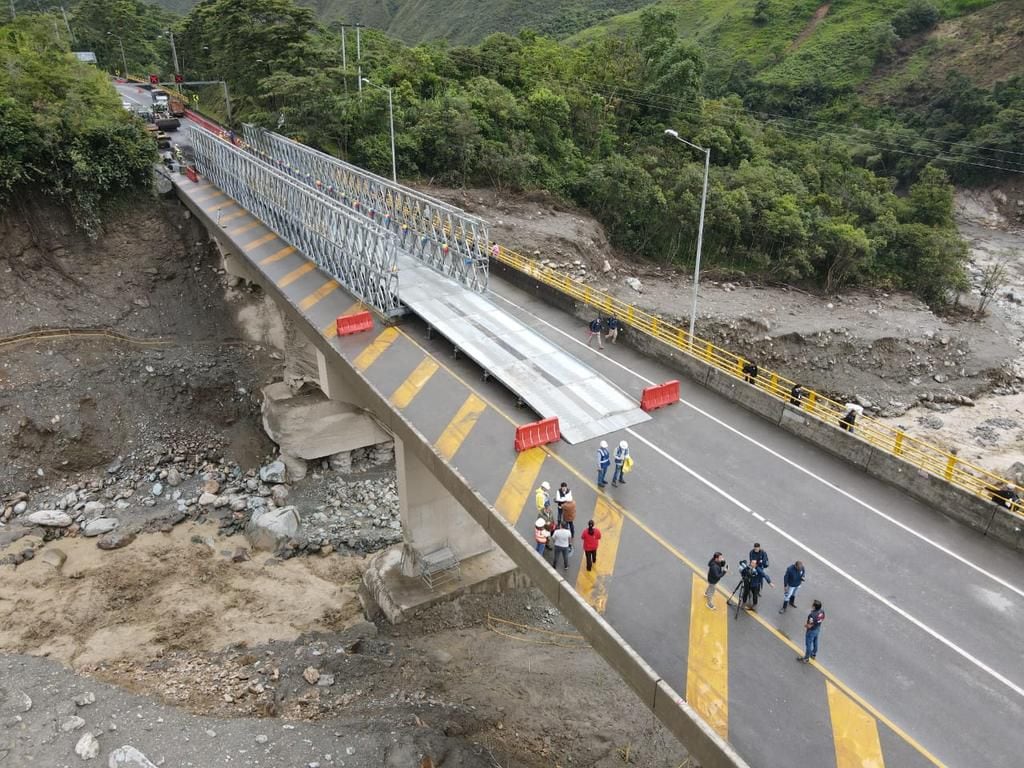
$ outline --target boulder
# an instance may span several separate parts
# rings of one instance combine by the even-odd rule
[[[49,527],[59,527],[63,528],[68,527],[73,523],[73,519],[68,513],[56,510],[39,510],[28,515],[25,520],[28,524]]]
[[[172,487],[176,487],[180,485],[182,481],[182,474],[175,468],[168,469],[166,480],[167,484]]]
[[[145,755],[135,748],[129,745],[125,745],[113,751],[108,758],[108,768],[157,768]]]
[[[286,478],[286,467],[284,462],[279,459],[266,466],[260,468],[259,473],[260,479],[266,483],[284,483]]]
[[[287,506],[280,508],[270,508],[254,512],[245,528],[245,534],[253,548],[273,552],[297,536],[300,526],[300,517],[295,506]]]
[[[115,518],[105,517],[100,517],[86,523],[83,529],[83,535],[86,537],[93,537],[102,535],[113,531],[119,524],[119,520]]]
[[[122,548],[130,544],[136,538],[134,533],[114,531],[105,535],[98,539],[97,545],[100,549],[107,550],[112,550]]]
[[[102,502],[96,501],[90,501],[85,503],[83,511],[86,516],[91,516],[101,514],[106,509],[106,505]]]

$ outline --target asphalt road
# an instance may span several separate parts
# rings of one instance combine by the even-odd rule
[[[599,493],[594,484],[596,440],[575,446],[559,443],[542,456],[528,482],[569,480],[579,504],[581,525],[592,514],[605,529],[597,576],[583,572],[575,555],[566,579],[755,766],[1001,766],[1014,764],[1024,751],[1024,564],[1018,555],[941,516],[894,488],[871,478],[723,399],[683,380],[683,402],[657,412],[652,421],[607,438],[629,440],[636,465],[627,485]],[[531,488],[509,497],[511,482],[528,471],[511,449],[510,424],[531,420],[498,384],[482,381],[472,363],[454,358],[443,339],[426,340],[424,327],[412,318],[393,331],[335,340],[334,345],[385,397],[404,384],[429,352],[441,371],[416,387],[417,396],[400,411],[431,442],[450,434],[454,415],[472,392],[485,399],[488,407],[463,432],[450,462],[530,540],[533,516]],[[646,384],[676,378],[676,373],[617,344],[601,352],[586,348],[583,324],[495,280],[495,299],[522,320],[578,356],[635,398]],[[241,213],[232,223],[239,247],[307,318],[318,333],[353,304],[344,291],[323,294],[325,274],[304,269],[302,254],[291,253]],[[760,613],[731,616],[719,594],[717,611],[709,612],[700,601],[705,565],[713,550],[723,550],[734,569],[724,586],[734,586],[737,562],[757,540],[769,551],[776,589],[767,589]],[[803,639],[803,620],[812,598],[822,599],[827,614],[818,662],[807,667],[794,661]],[[778,614],[785,565],[802,559],[809,579],[797,598],[801,610]],[[201,206],[229,211],[231,202],[195,187]]]

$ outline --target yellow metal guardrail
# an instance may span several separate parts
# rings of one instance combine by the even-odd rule
[[[787,401],[820,420],[840,426],[847,410],[844,405],[806,387],[798,401],[793,400],[792,390],[797,383],[774,372],[759,368],[754,376],[747,374],[743,368],[750,361],[695,336],[691,338],[688,331],[552,269],[539,262],[500,246],[489,251],[491,257],[553,288],[662,342],[671,347],[732,377],[743,380],[781,401]],[[1020,498],[1024,489],[995,474],[961,459],[954,454],[870,417],[861,415],[850,430],[871,445],[959,488],[991,502],[993,492],[1008,486],[1014,488]],[[451,232],[448,223],[435,220],[433,225],[442,227],[450,239],[463,240],[470,246],[475,244],[470,232]],[[1024,499],[1011,504],[1010,509],[1024,520]],[[384,202],[394,208],[394,200],[389,194]],[[411,219],[413,214],[406,206],[402,212]]]
[[[535,261],[500,246],[493,258],[619,321],[660,341],[680,352],[707,364],[728,375],[747,382],[781,401],[791,402],[791,392],[796,383],[775,372],[759,368],[755,377],[743,372],[747,360],[697,337],[690,338],[688,331]],[[871,445],[955,486],[990,501],[994,491],[1008,485],[1021,494],[1022,489],[1004,478],[961,459],[954,454],[870,417],[860,415],[852,428],[856,435]],[[844,405],[805,387],[803,396],[799,400],[799,407],[812,416],[840,427],[840,420],[847,410]],[[1024,503],[1017,501],[1010,508],[1024,518]]]

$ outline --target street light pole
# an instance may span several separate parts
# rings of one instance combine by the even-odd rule
[[[392,177],[394,182],[397,183],[397,172],[393,105],[393,99],[392,88],[379,85],[371,82],[369,79],[361,78],[361,82],[369,86],[374,87],[387,92],[388,97],[389,117],[390,139],[392,162]]]
[[[176,74],[180,73],[179,62],[176,50],[176,47],[173,32],[172,30],[167,30],[167,34],[169,37],[172,54],[172,57],[174,65],[174,70]]]
[[[708,184],[710,157],[710,148],[703,148],[680,137],[677,131],[670,129],[666,129],[665,134],[679,141],[684,144],[704,153],[704,176],[700,212],[696,257],[693,284],[693,292],[689,328],[689,344],[692,352],[697,309],[699,278],[702,249],[702,244]]]
[[[122,59],[123,69],[122,75],[127,78],[128,74],[128,70],[123,42],[123,40],[120,36],[115,34],[111,32],[107,32],[107,35],[115,37],[119,42]]]

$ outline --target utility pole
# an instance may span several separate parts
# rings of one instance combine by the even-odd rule
[[[179,62],[176,49],[173,31],[167,29],[167,33],[169,37],[175,74],[179,74],[181,71],[179,67]]]
[[[359,91],[361,94],[362,86],[361,55],[361,49],[360,32],[362,25],[360,24],[355,24],[356,31],[357,53],[357,74],[359,85]]]
[[[67,14],[63,5],[60,8],[69,37],[72,43],[77,43],[74,34],[70,26]]]

